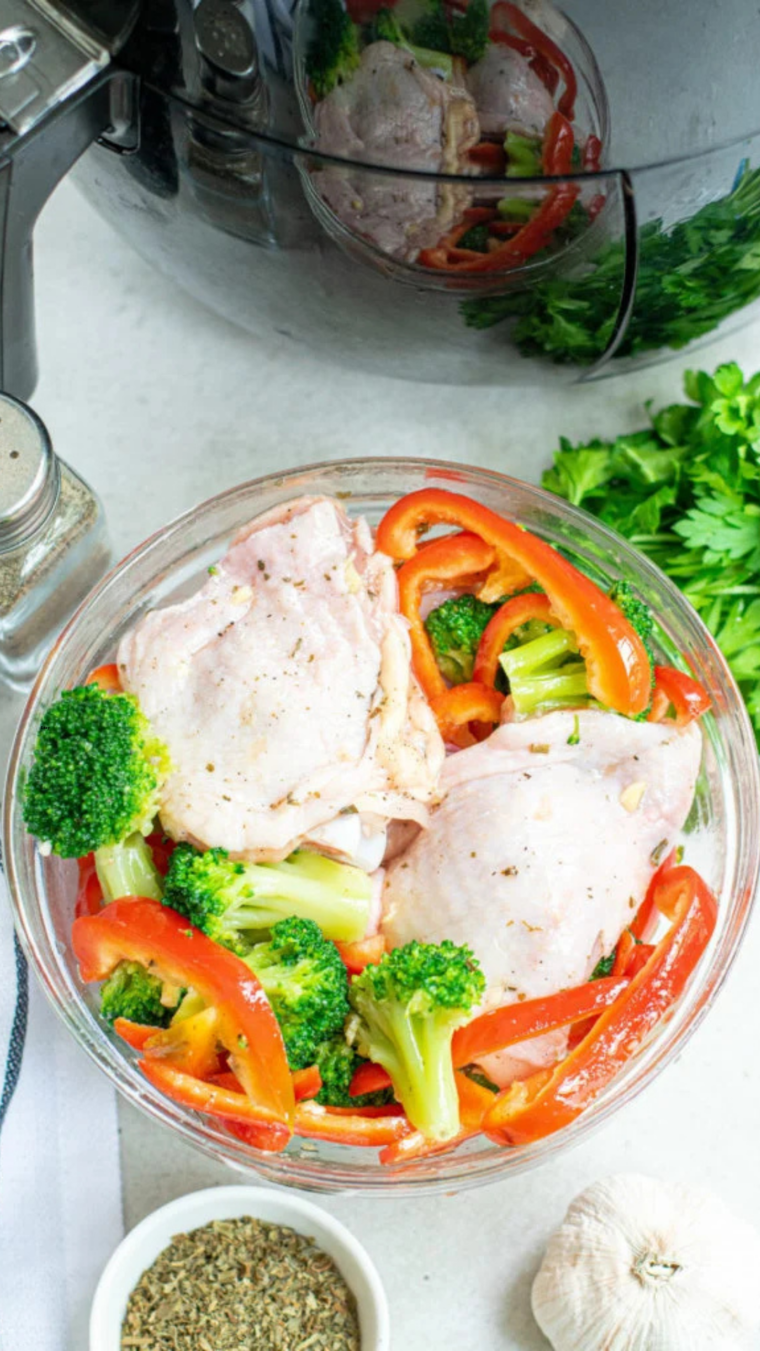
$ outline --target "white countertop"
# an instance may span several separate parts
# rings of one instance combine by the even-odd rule
[[[610,434],[644,424],[643,400],[677,401],[684,360],[589,386],[543,392],[459,390],[380,380],[323,365],[278,337],[265,347],[203,310],[142,263],[66,184],[49,205],[37,231],[37,307],[42,377],[33,403],[47,424],[58,452],[88,479],[103,497],[116,550],[122,553],[172,516],[226,486],[277,468],[348,455],[407,454],[442,455],[538,480],[561,433],[574,438]],[[605,1173],[633,1169],[710,1186],[741,1214],[760,1225],[760,1070],[753,1042],[759,1007],[760,927],[756,921],[716,1007],[676,1064],[599,1134],[561,1160],[508,1183],[439,1198],[402,1200],[323,1199],[319,1202],[354,1229],[375,1260],[388,1290],[396,1351],[537,1351],[547,1347],[530,1314],[529,1289],[545,1240],[577,1190]],[[162,1202],[197,1187],[235,1180],[231,1171],[208,1161],[131,1108],[121,1107],[126,1222],[130,1226]],[[760,327],[702,349],[699,364],[711,368],[722,360],[737,358],[749,372],[760,367]],[[19,704],[0,693],[0,754],[4,756]]]

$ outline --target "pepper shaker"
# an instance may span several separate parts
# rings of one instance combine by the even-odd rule
[[[0,682],[22,691],[30,685],[50,645],[77,606],[108,566],[111,556],[103,510],[98,498],[83,480],[55,455],[44,424],[27,406],[5,394],[0,394]]]

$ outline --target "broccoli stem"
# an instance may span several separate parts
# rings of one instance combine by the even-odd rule
[[[557,628],[541,636],[504,653],[500,659],[501,664],[511,682],[513,678],[526,679],[551,663],[556,663],[564,657],[578,652],[577,643],[573,634],[567,630]]]
[[[441,1141],[452,1139],[459,1131],[459,1107],[451,1048],[454,1027],[448,1028],[446,1018],[429,1012],[422,1016],[410,1015],[406,1007],[391,1005],[384,1011],[376,1004],[372,1016],[371,1059],[385,1068],[391,1079],[396,1097],[402,1104],[411,1123],[430,1139]],[[387,1032],[381,1025],[387,1019]]]
[[[587,701],[588,691],[585,665],[581,662],[569,664],[556,673],[539,674],[524,682],[518,679],[511,683],[510,690],[516,712],[524,716],[559,707],[577,707]]]
[[[542,636],[502,654],[500,663],[508,678],[511,698],[517,713],[525,717],[551,708],[574,706],[587,702],[588,690],[585,663],[564,660],[569,656],[578,652],[577,642],[571,632],[561,629],[554,629]]]
[[[125,896],[139,896],[161,901],[163,891],[162,880],[155,865],[150,847],[142,834],[136,833],[128,836],[124,842],[101,846],[94,853],[97,874],[106,903]]]
[[[371,887],[366,875],[357,869],[343,868],[340,890],[335,886],[335,864],[317,854],[302,850],[281,863],[257,865],[244,876],[242,893],[225,914],[225,923],[237,930],[265,930],[288,915],[317,922],[325,937],[335,941],[354,941],[367,931]]]

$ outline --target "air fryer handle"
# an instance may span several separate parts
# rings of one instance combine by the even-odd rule
[[[97,76],[93,83],[53,110],[30,133],[17,139],[10,152],[0,156],[0,389],[20,399],[27,400],[35,388],[37,376],[33,282],[33,231],[38,215],[56,186],[85,150],[110,124],[109,78],[107,72]]]

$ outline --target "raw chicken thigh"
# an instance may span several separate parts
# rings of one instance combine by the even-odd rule
[[[449,756],[442,771],[438,805],[426,830],[389,863],[385,879],[382,929],[392,947],[416,938],[437,943],[445,938],[471,945],[488,981],[484,1007],[546,995],[585,981],[600,957],[610,952],[644,896],[653,871],[653,861],[677,835],[689,812],[701,759],[701,736],[696,723],[684,728],[633,721],[608,713],[589,710],[573,714],[564,711],[501,726],[484,742]],[[535,1065],[562,1052],[564,1034],[524,1044],[523,1055]],[[577,724],[579,742],[570,745]]]
[[[479,128],[474,103],[466,89],[446,81],[419,65],[409,51],[383,41],[370,44],[363,52],[359,68],[350,80],[336,87],[315,109],[318,149],[343,158],[432,173],[461,173],[466,152],[479,141]],[[421,249],[435,245],[469,202],[469,193],[458,186],[402,179],[338,167],[321,171],[315,178],[320,193],[347,227],[375,242],[386,254],[412,260]]]
[[[531,136],[542,136],[546,125],[554,111],[553,100],[545,86],[521,54],[506,47],[490,46],[481,60],[471,67],[467,73],[467,86],[476,106],[482,134],[502,137],[507,130]]]
[[[117,657],[124,687],[135,694],[159,737],[167,744],[174,766],[159,803],[163,826],[173,838],[226,848],[234,857],[277,861],[303,842],[372,869],[383,858],[386,822],[393,817],[426,823],[427,809],[444,758],[442,742],[431,713],[411,675],[409,642],[405,623],[398,614],[395,575],[389,558],[373,552],[371,533],[364,519],[351,521],[337,502],[303,497],[262,516],[243,529],[200,591],[177,605],[147,614],[123,639]]]

